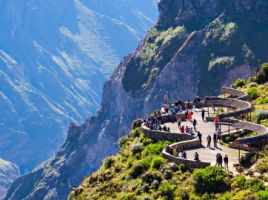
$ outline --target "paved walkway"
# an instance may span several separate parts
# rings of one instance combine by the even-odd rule
[[[193,119],[197,119],[197,131],[200,131],[202,135],[202,142],[203,148],[188,150],[186,151],[187,155],[187,158],[193,160],[195,152],[198,152],[201,161],[210,162],[212,166],[216,164],[216,154],[220,152],[223,157],[227,154],[229,158],[229,170],[235,173],[236,171],[234,167],[233,168],[233,164],[238,164],[239,151],[219,144],[218,142],[217,147],[217,148],[213,147],[213,134],[215,131],[215,127],[213,122],[203,122],[202,118],[201,117],[201,112],[197,111],[194,111]],[[171,132],[179,133],[180,132],[176,123],[166,123],[166,124],[169,128],[170,126]],[[207,148],[207,137],[209,134],[212,138],[211,145],[212,148]],[[182,125],[187,125],[192,128],[192,123],[188,121],[182,123]],[[228,126],[224,125],[222,125],[222,132],[226,131],[228,130]],[[241,156],[246,153],[245,151],[241,151]]]

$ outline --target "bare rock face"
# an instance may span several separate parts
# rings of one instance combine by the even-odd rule
[[[152,29],[141,43],[135,52],[124,59],[104,87],[102,106],[96,117],[89,118],[81,127],[74,126],[70,127],[67,140],[56,155],[31,173],[16,180],[10,188],[5,199],[15,200],[20,199],[34,200],[43,199],[66,199],[69,191],[73,187],[78,186],[83,177],[96,170],[106,156],[116,153],[118,149],[116,142],[122,136],[128,133],[132,120],[142,117],[158,108],[165,101],[172,101],[178,98],[185,100],[196,96],[215,95],[223,85],[228,85],[238,77],[247,78],[253,74],[260,64],[266,60],[268,47],[266,37],[268,33],[268,2],[261,0],[196,0],[192,1],[186,0],[161,0],[159,4],[160,15],[158,23]]]

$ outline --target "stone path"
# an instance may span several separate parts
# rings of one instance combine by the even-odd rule
[[[197,131],[200,131],[202,135],[202,142],[203,148],[188,150],[186,151],[187,155],[187,158],[193,160],[195,152],[198,152],[201,161],[210,162],[212,166],[216,164],[216,155],[217,153],[221,153],[223,157],[227,154],[229,158],[229,170],[233,172],[233,173],[237,173],[234,167],[233,168],[233,164],[238,164],[239,152],[238,150],[234,149],[221,145],[218,142],[217,146],[218,148],[213,147],[213,140],[211,142],[211,147],[213,148],[207,148],[207,141],[206,139],[209,134],[213,139],[213,133],[215,132],[215,127],[213,122],[203,122],[202,118],[201,117],[201,113],[198,111],[194,111],[193,119],[197,119]],[[166,123],[166,124],[169,128],[170,126],[171,132],[179,133],[180,132],[176,123]],[[192,127],[192,123],[188,121],[182,123],[182,125]],[[227,125],[222,125],[222,132],[229,130]],[[246,153],[245,151],[241,151],[241,156]]]

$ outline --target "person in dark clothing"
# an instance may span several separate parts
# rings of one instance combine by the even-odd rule
[[[207,138],[207,147],[210,148],[211,148],[211,138],[210,134]]]
[[[186,159],[187,157],[187,155],[185,151],[182,152],[182,157]]]
[[[194,130],[196,130],[197,120],[195,119],[194,118],[193,123]]]
[[[202,109],[201,116],[202,116],[202,120],[205,121],[205,111],[206,110]]]
[[[224,167],[227,171],[228,169],[228,156],[226,154],[223,160],[224,160]]]
[[[214,147],[217,147],[217,136],[215,132],[213,135],[213,139]]]
[[[202,143],[202,135],[199,131],[197,134],[197,135],[199,139],[200,143],[201,145]]]
[[[216,156],[216,165],[220,167],[222,167],[222,160],[223,162],[222,156],[219,152]]]
[[[200,161],[199,156],[200,155],[196,152],[195,151],[194,160],[196,161]]]

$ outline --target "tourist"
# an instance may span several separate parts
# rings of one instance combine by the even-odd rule
[[[222,160],[223,162],[222,156],[219,152],[216,156],[216,166],[222,167]]]
[[[220,144],[222,143],[221,137],[222,139],[222,133],[220,129],[218,129],[217,134],[217,139]]]
[[[214,120],[215,130],[216,132],[218,130],[220,121],[219,122],[219,117],[217,115]]]
[[[177,119],[178,128],[181,128],[181,124],[182,120],[179,116]]]
[[[211,148],[211,137],[212,136],[208,135],[207,140],[207,147],[210,148]]]
[[[199,139],[201,145],[202,143],[202,135],[198,130],[197,135]]]
[[[202,120],[205,121],[205,111],[206,110],[202,109],[201,116],[202,116]]]
[[[213,139],[214,147],[217,147],[217,136],[215,132],[213,135]]]
[[[165,149],[167,153],[172,154],[173,153],[173,149],[171,148],[169,144],[168,143]]]
[[[229,156],[225,155],[224,160],[224,167],[227,171],[228,169],[228,157]]]
[[[185,131],[185,129],[183,125],[180,129],[181,133],[184,133]]]
[[[182,156],[185,160],[187,157],[187,155],[185,151],[182,152]]]
[[[193,123],[194,130],[196,130],[197,120],[195,119],[194,118]]]
[[[200,155],[196,152],[195,151],[194,160],[196,161],[200,161],[199,156]]]

